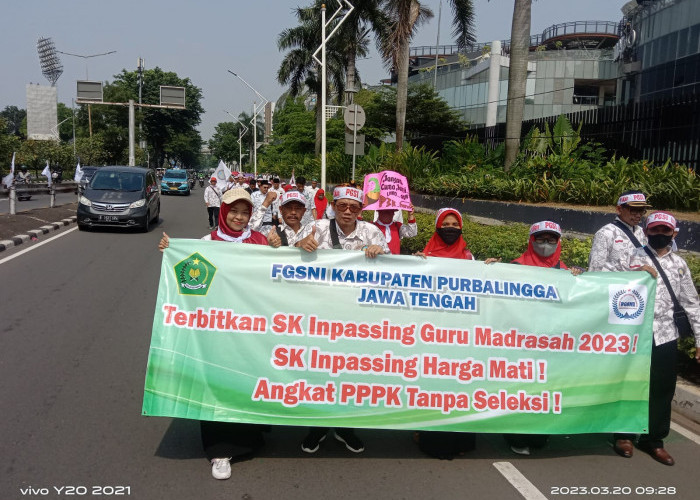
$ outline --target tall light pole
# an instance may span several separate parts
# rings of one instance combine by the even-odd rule
[[[321,8],[321,45],[312,56],[318,63],[321,67],[321,95],[320,108],[322,115],[321,138],[321,187],[325,192],[326,188],[326,108],[327,104],[326,99],[327,86],[326,65],[326,45],[328,40],[332,37],[347,18],[354,8],[352,4],[347,0],[335,0],[338,4],[338,8],[330,19],[326,20],[326,9],[324,3]],[[344,9],[344,5],[348,10],[341,16],[330,34],[326,37],[326,29]],[[319,60],[317,55],[321,51],[321,59]]]
[[[239,79],[247,86],[263,101],[258,105],[258,103],[254,101],[253,108],[253,116],[251,122],[253,126],[253,140],[254,144],[253,153],[254,175],[257,179],[257,117],[259,114],[265,107],[269,101],[266,98],[239,75],[230,70],[227,71]]]
[[[239,128],[239,137],[238,141],[239,147],[239,168],[242,172],[242,136],[246,134],[249,130],[247,126],[236,117],[228,111],[224,109],[224,112],[228,114],[233,118],[240,124],[242,128]]]
[[[88,71],[88,64],[87,59],[112,54],[117,52],[115,51],[110,51],[103,53],[84,55],[64,52],[56,50],[56,52],[66,55],[82,58],[85,60],[86,68],[86,80],[89,80]],[[88,109],[89,131],[89,136],[92,137],[91,112],[91,106],[92,105],[88,104]]]

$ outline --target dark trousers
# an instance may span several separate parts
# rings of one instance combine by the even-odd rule
[[[216,226],[218,224],[218,220],[220,207],[213,207],[209,206],[207,208],[209,220],[209,226],[212,227]]]
[[[231,457],[233,462],[252,458],[255,452],[264,445],[264,438],[262,433],[266,426],[254,424],[231,423],[208,421],[200,421],[201,434],[203,447],[208,460],[215,458],[227,458]]]
[[[675,340],[658,346],[653,344],[651,356],[650,371],[649,406],[649,422],[648,433],[640,435],[638,445],[642,448],[663,448],[663,439],[667,437],[670,431],[671,413],[671,408],[676,386],[677,341]],[[615,439],[634,439],[634,435],[626,434],[615,434]]]

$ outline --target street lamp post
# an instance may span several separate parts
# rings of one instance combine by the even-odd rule
[[[236,117],[228,111],[224,109],[224,112],[228,114],[233,118],[241,125],[242,129],[239,127],[239,137],[238,141],[239,147],[239,168],[242,172],[242,136],[246,134],[249,130],[247,126]]]
[[[87,59],[112,54],[117,52],[115,51],[110,51],[103,53],[84,55],[64,52],[56,50],[56,52],[66,55],[82,58],[85,60],[86,68],[86,80],[89,80],[88,73],[88,64]],[[88,110],[89,132],[89,136],[92,137],[91,111],[91,107],[88,103]]]
[[[230,73],[239,79],[247,86],[262,100],[259,106],[254,100],[253,109],[253,116],[251,122],[253,126],[253,136],[254,144],[253,153],[254,175],[257,179],[257,116],[265,107],[269,101],[259,92],[240,76],[229,69],[228,72]]]

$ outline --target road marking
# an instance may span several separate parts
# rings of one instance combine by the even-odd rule
[[[78,229],[76,225],[76,227],[60,233],[52,237],[41,242],[35,244],[10,256],[0,260],[0,265],[13,259],[23,254],[33,250],[43,245],[72,232]]]
[[[547,500],[547,497],[538,490],[518,469],[509,462],[496,462],[492,464],[526,500]]]
[[[674,422],[671,422],[671,429],[689,439],[699,445],[700,445],[700,436],[685,428],[679,425]]]

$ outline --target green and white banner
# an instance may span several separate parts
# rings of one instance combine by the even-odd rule
[[[536,433],[645,432],[647,427],[649,367],[656,282],[646,273],[585,273],[575,278],[567,271],[514,265],[407,256],[380,256],[372,261],[361,252],[324,250],[310,254],[301,250],[172,238],[163,258],[145,385],[143,415],[284,425]]]

